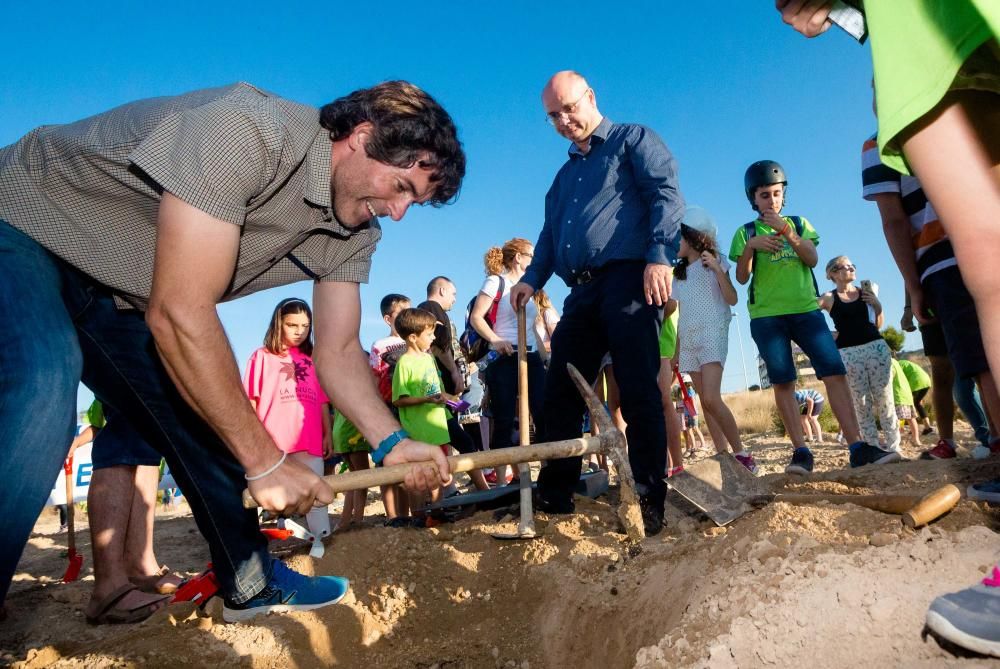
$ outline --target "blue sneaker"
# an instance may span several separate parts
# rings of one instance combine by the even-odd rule
[[[785,473],[790,473],[806,475],[811,473],[813,469],[813,464],[814,458],[809,448],[803,446],[795,449],[790,463],[785,468]]]
[[[967,498],[971,500],[981,501],[996,504],[1000,504],[1000,480],[992,480],[970,485],[967,490]]]
[[[336,576],[307,577],[292,570],[279,560],[273,560],[272,576],[263,590],[245,603],[237,604],[225,601],[223,611],[223,617],[226,622],[240,622],[248,620],[256,615],[274,612],[307,611],[338,603],[347,594],[349,587],[348,579]]]
[[[855,468],[871,464],[886,464],[899,461],[902,457],[898,451],[887,451],[862,441],[853,444],[849,447],[850,457],[850,467]]]

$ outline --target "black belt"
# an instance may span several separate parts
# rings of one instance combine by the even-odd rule
[[[628,259],[626,260],[614,260],[606,263],[600,267],[585,269],[579,272],[575,272],[567,282],[570,287],[585,285],[590,283],[604,273],[618,266],[626,264],[645,264],[645,261],[639,260]]]

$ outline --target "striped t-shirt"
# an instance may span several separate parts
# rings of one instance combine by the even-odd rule
[[[873,201],[875,195],[883,193],[897,193],[901,196],[903,208],[909,218],[916,252],[917,269],[921,282],[934,272],[957,264],[952,246],[931,203],[927,198],[918,180],[914,177],[902,174],[880,162],[876,134],[864,142],[862,154],[862,178],[864,199]]]

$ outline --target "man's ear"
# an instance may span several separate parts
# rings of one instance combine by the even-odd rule
[[[357,150],[362,149],[369,139],[373,131],[374,127],[372,123],[366,121],[358,124],[353,128],[347,139],[348,146],[353,150]]]

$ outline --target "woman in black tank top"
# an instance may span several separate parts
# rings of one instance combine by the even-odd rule
[[[818,300],[820,307],[830,313],[836,329],[836,342],[847,371],[847,378],[864,441],[886,451],[886,457],[877,462],[888,462],[900,459],[898,452],[900,438],[891,389],[891,361],[890,350],[878,331],[883,321],[882,306],[876,295],[877,287],[864,280],[860,289],[854,285],[856,269],[847,256],[838,256],[831,260],[826,267],[827,278],[835,283],[836,289],[820,296]],[[883,437],[879,438],[878,423],[883,426]]]

